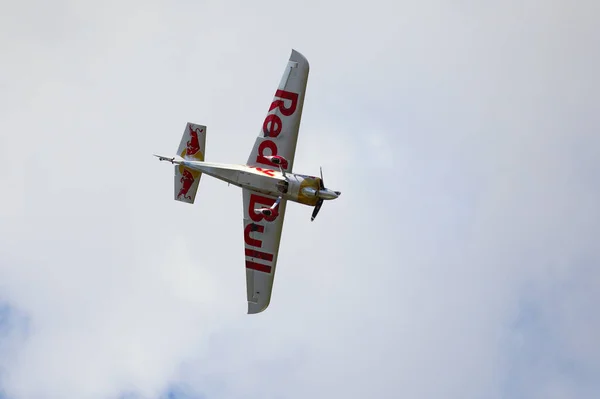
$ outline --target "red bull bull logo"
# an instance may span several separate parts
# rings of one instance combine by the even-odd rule
[[[203,155],[200,149],[200,143],[199,136],[205,129],[193,129],[191,125],[189,127],[189,134],[190,138],[186,143],[186,147],[184,151],[180,155],[185,158],[191,157],[199,160],[203,160]]]
[[[189,156],[195,155],[200,149],[199,141],[198,136],[199,133],[202,133],[203,129],[197,130],[193,130],[190,125],[189,131],[190,129],[190,139],[191,140],[187,141],[186,155]]]
[[[187,195],[195,180],[193,175],[192,174],[189,170],[184,168],[182,172],[182,177],[180,178],[180,182],[182,185],[178,194],[177,198],[179,198],[183,195],[185,199],[192,200],[191,196]]]

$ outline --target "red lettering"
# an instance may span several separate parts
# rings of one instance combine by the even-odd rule
[[[247,245],[259,248],[263,247],[262,246],[262,240],[254,239],[250,236],[251,231],[256,231],[259,233],[263,233],[264,231],[264,226],[255,224],[254,223],[250,223],[245,227],[244,234],[244,240]],[[255,213],[252,209],[251,215]]]
[[[265,216],[264,214],[255,212],[254,209],[259,207],[255,205],[261,204],[267,207],[271,207],[274,203],[275,199],[268,198],[254,194],[253,193],[250,197],[248,213],[249,213],[250,217],[253,221],[258,222],[264,219],[268,221],[274,221],[278,214],[274,213],[270,216]]]
[[[245,255],[251,257],[259,259],[262,259],[266,261],[273,261],[273,254],[263,252],[255,250],[250,249],[246,248],[248,249],[245,249]]]
[[[268,159],[264,156],[273,155],[277,155],[278,150],[277,146],[273,141],[269,140],[265,140],[260,143],[258,149],[258,153],[257,157],[256,162],[264,165],[273,166],[278,166],[274,164]],[[265,154],[266,149],[270,149],[270,154]]]
[[[279,98],[292,101],[289,108],[284,107],[284,101],[278,100],[273,101],[270,107],[269,112],[276,108],[280,109],[282,115],[287,116],[292,115],[295,111],[297,106],[298,94],[282,90],[277,90],[274,96]]]
[[[282,129],[282,122],[280,118],[275,114],[269,114],[265,119],[263,125],[263,129],[264,137],[277,137],[280,133]]]
[[[246,268],[263,272],[268,273],[270,273],[272,268],[270,268],[272,267],[267,265],[261,264],[246,260]]]

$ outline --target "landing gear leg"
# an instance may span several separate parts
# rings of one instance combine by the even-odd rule
[[[287,177],[285,172],[281,165],[278,165],[281,172],[284,178],[287,180]]]

